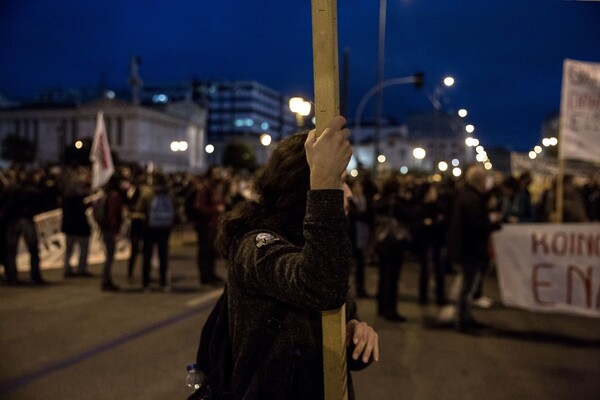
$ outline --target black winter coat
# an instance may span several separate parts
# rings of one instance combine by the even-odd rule
[[[252,362],[250,358],[260,339],[276,302],[287,304],[289,310],[275,339],[265,363],[250,386],[244,399],[289,399],[306,399],[317,400],[323,398],[322,340],[320,311],[339,308],[346,301],[352,256],[347,221],[343,211],[343,191],[335,190],[309,191],[303,228],[304,244],[300,246],[291,242],[279,233],[269,230],[255,230],[242,236],[229,254],[228,292],[230,328],[234,357],[233,388],[239,387],[242,371]],[[353,303],[347,305],[347,319],[356,318],[356,309]],[[349,379],[349,395],[353,398],[352,384]]]
[[[85,236],[90,236],[91,231],[88,219],[86,213],[87,206],[83,200],[85,196],[83,195],[71,195],[64,198],[62,206],[63,215],[61,231],[68,235]]]
[[[450,256],[454,261],[463,261],[466,259],[487,260],[489,258],[488,253],[488,243],[490,235],[493,230],[499,229],[499,225],[490,222],[487,204],[487,196],[476,191],[473,187],[467,185],[458,192],[454,204],[448,236],[448,248]]]

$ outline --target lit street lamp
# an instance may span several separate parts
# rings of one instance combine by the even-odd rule
[[[443,79],[443,84],[438,84],[434,89],[429,99],[436,110],[440,111],[442,103],[440,99],[443,93],[444,87],[451,87],[455,84],[455,80],[452,76],[448,76]]]
[[[185,141],[175,141],[171,142],[170,147],[171,151],[175,153],[180,152],[185,152],[188,148],[188,143]],[[181,159],[181,157],[177,157],[177,161]]]
[[[265,133],[260,136],[260,141],[262,145],[266,147],[270,145],[272,141],[272,138],[269,134]]]
[[[170,147],[171,151],[176,152],[180,152],[186,151],[188,147],[188,143],[185,141],[173,141],[172,143],[171,141]]]
[[[305,100],[301,97],[292,97],[289,101],[289,105],[290,111],[296,115],[297,126],[301,129],[304,125],[304,118],[310,114],[311,110],[311,103]]]
[[[425,158],[426,154],[426,153],[425,149],[418,147],[414,149],[413,150],[413,155],[416,160],[416,166],[420,168],[422,160]]]
[[[413,155],[417,160],[421,160],[425,158],[426,154],[426,153],[425,149],[418,147],[413,150]]]

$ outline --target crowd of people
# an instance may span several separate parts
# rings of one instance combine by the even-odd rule
[[[28,252],[31,284],[45,285],[40,266],[39,240],[35,217],[45,211],[61,209],[61,230],[64,235],[63,279],[93,277],[88,266],[91,233],[99,229],[105,257],[100,278],[100,290],[110,292],[121,290],[112,278],[117,243],[126,238],[130,246],[126,273],[131,284],[135,284],[136,268],[141,257],[141,289],[152,292],[152,282],[158,282],[160,292],[171,292],[169,244],[173,228],[184,223],[196,232],[198,285],[224,286],[224,280],[215,273],[219,256],[228,261],[226,295],[232,360],[231,389],[250,398],[282,398],[293,392],[299,398],[321,398],[323,391],[321,311],[345,307],[349,370],[360,370],[379,358],[378,333],[359,317],[355,297],[374,298],[380,318],[399,324],[407,320],[398,297],[403,266],[408,258],[419,264],[417,304],[425,306],[433,299],[439,308],[448,305],[446,276],[460,268],[462,275],[455,325],[460,332],[471,333],[485,327],[474,318],[472,307],[477,298],[483,298],[483,277],[493,264],[494,252],[490,235],[505,224],[540,222],[598,222],[600,218],[600,176],[594,176],[584,181],[569,175],[564,177],[562,209],[557,214],[555,186],[550,182],[541,190],[533,190],[531,173],[523,172],[514,177],[488,173],[479,163],[465,167],[462,178],[441,175],[381,173],[374,178],[363,168],[352,178],[345,172],[352,153],[344,118],[336,116],[318,138],[315,130],[290,136],[276,145],[266,165],[253,175],[213,166],[200,175],[119,168],[100,190],[91,187],[90,167],[84,166],[29,170],[13,168],[0,173],[0,260],[4,271],[2,279],[6,285],[20,285],[17,263],[18,244],[22,237]],[[269,354],[256,361],[256,349],[262,348],[267,328],[272,336]],[[366,267],[377,267],[377,285],[373,285],[366,277]],[[154,250],[158,256],[158,280],[151,279]],[[70,264],[76,247],[80,250],[76,267]],[[353,398],[352,378],[348,372],[348,395]],[[195,393],[201,397],[206,388]]]
[[[0,202],[1,258],[4,271],[2,279],[6,285],[19,285],[16,262],[18,241],[22,237],[30,254],[30,278],[33,285],[45,284],[40,267],[39,243],[34,216],[47,210],[62,209],[62,231],[65,235],[64,277],[91,277],[88,266],[88,252],[93,225],[100,226],[106,259],[102,269],[101,290],[119,291],[112,278],[116,242],[125,235],[130,243],[130,255],[127,261],[127,278],[133,284],[137,263],[141,257],[141,286],[150,291],[153,251],[158,253],[160,291],[170,291],[169,258],[169,237],[174,226],[185,223],[196,232],[198,280],[200,285],[220,285],[224,282],[215,272],[218,256],[215,245],[220,217],[240,202],[255,200],[253,176],[218,167],[211,167],[202,175],[179,173],[168,174],[121,168],[102,189],[102,195],[92,192],[90,185],[90,169],[84,166],[28,170],[14,168],[2,171]],[[551,185],[532,196],[532,176],[527,172],[514,176],[505,176],[498,172],[491,175],[478,166],[471,166],[461,178],[406,174],[390,172],[371,179],[369,171],[361,170],[356,178],[345,176],[352,192],[348,214],[353,253],[353,289],[358,297],[376,297],[378,314],[387,320],[401,322],[407,319],[398,309],[398,286],[404,261],[409,256],[419,264],[418,303],[426,306],[432,297],[439,306],[447,304],[446,275],[456,270],[455,264],[461,264],[464,279],[459,298],[460,320],[467,329],[473,326],[469,306],[473,298],[481,295],[481,277],[492,264],[493,252],[489,238],[492,231],[507,223],[553,221],[555,217],[555,187]],[[600,221],[600,177],[591,177],[582,185],[572,176],[566,175],[564,181],[563,222]],[[379,278],[376,293],[370,294],[365,281],[366,266],[377,266]],[[76,267],[70,265],[75,247],[79,247],[79,258]],[[100,222],[95,212],[100,202],[103,215]]]
[[[446,291],[446,275],[460,267],[463,279],[457,304],[459,311],[457,327],[461,330],[477,329],[480,325],[473,319],[470,309],[471,303],[481,300],[481,304],[489,304],[489,299],[482,295],[483,277],[493,263],[493,249],[489,235],[506,223],[556,222],[555,185],[550,184],[533,195],[532,175],[526,171],[516,176],[506,176],[499,172],[490,174],[477,164],[467,167],[464,176],[458,179],[447,177],[403,175],[394,172],[381,176],[373,183],[366,172],[350,182],[353,193],[349,215],[356,265],[355,272],[356,292],[358,296],[367,296],[364,280],[364,265],[375,264],[379,266],[379,283],[376,295],[379,315],[388,320],[402,322],[407,318],[398,311],[398,286],[405,257],[413,257],[419,265],[418,303],[425,306],[430,300],[430,275],[434,276],[433,287],[436,305],[443,306],[448,303]],[[600,220],[600,176],[596,175],[577,185],[575,176],[565,175],[562,222],[596,222]]]
[[[214,243],[219,215],[250,195],[248,189],[249,180],[242,174],[233,174],[227,169],[212,167],[202,175],[179,173],[167,174],[121,167],[99,191],[91,188],[91,172],[88,166],[70,166],[31,170],[13,168],[0,172],[0,234],[1,238],[0,263],[3,267],[2,282],[8,285],[20,285],[17,263],[19,240],[24,239],[29,257],[30,282],[35,285],[46,285],[40,266],[40,240],[34,216],[60,208],[62,217],[60,229],[64,236],[64,279],[78,277],[83,278],[92,277],[88,263],[91,236],[95,228],[100,230],[105,258],[101,275],[101,290],[106,291],[119,291],[119,286],[113,281],[112,270],[118,241],[125,238],[129,241],[130,251],[127,263],[127,276],[130,283],[134,283],[137,264],[141,262],[141,282],[144,290],[150,290],[152,264],[155,251],[158,256],[160,290],[167,291],[171,289],[168,266],[169,258],[169,240],[173,228],[184,224],[194,229],[198,239],[197,265],[200,284],[218,285],[224,282],[215,272],[217,255],[214,249]],[[72,266],[72,257],[77,248],[79,256],[76,265]]]

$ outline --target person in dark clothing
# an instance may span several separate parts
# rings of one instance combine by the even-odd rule
[[[130,223],[129,233],[130,247],[131,249],[128,261],[128,274],[127,274],[129,282],[132,283],[136,262],[142,248],[144,227],[144,214],[136,209],[138,203],[140,198],[140,194],[145,184],[145,180],[143,175],[139,175],[129,188],[127,192],[127,198],[126,202],[129,213]]]
[[[223,281],[215,274],[216,260],[215,241],[219,216],[225,211],[225,207],[221,185],[219,179],[215,176],[216,170],[212,168],[207,171],[203,178],[196,183],[194,190],[194,225],[197,235],[197,244],[198,248],[197,259],[197,263],[199,274],[199,279],[201,284],[209,284],[220,283]]]
[[[44,209],[38,188],[36,186],[30,173],[25,173],[24,179],[18,184],[13,185],[7,189],[3,213],[4,217],[5,231],[4,237],[5,243],[5,271],[7,284],[14,285],[19,284],[16,262],[19,237],[23,237],[30,256],[30,275],[32,284],[41,285],[47,283],[41,276],[40,266],[39,245],[37,230],[33,217]]]
[[[85,198],[89,195],[89,182],[86,178],[84,169],[80,169],[67,172],[67,178],[62,191],[62,220],[61,231],[65,233],[66,239],[66,245],[64,263],[64,277],[71,277],[76,276],[89,277],[93,276],[88,272],[88,264],[87,260],[91,230],[89,222],[86,213],[88,206],[85,202]],[[79,248],[79,259],[77,273],[74,273],[70,264],[70,260],[76,244]]]
[[[524,172],[519,176],[517,189],[514,198],[512,213],[514,220],[509,222],[518,222],[523,223],[528,222],[532,222],[534,217],[533,212],[533,206],[529,187],[532,182],[532,178],[530,172]]]
[[[382,186],[381,194],[374,199],[373,209],[375,220],[376,250],[379,260],[379,280],[377,297],[378,307],[378,314],[388,321],[402,322],[406,321],[406,317],[397,312],[398,290],[398,284],[404,260],[405,252],[408,246],[410,235],[411,214],[407,200],[399,195],[400,185],[397,175],[393,174],[386,178]],[[391,229],[391,224],[397,224],[397,229]]]
[[[499,221],[490,218],[486,185],[486,172],[481,166],[477,165],[468,168],[466,172],[465,186],[459,190],[455,199],[450,228],[448,234],[449,253],[453,260],[461,263],[463,276],[461,289],[459,296],[457,330],[464,332],[468,332],[482,328],[481,324],[474,319],[471,308],[471,302],[483,273],[487,268],[489,262],[488,241],[493,230],[500,229]]]
[[[233,348],[233,368],[232,385],[237,397],[247,400],[302,399],[320,400],[324,395],[321,311],[339,308],[347,301],[348,336],[353,345],[351,359],[366,361],[379,358],[377,335],[366,323],[358,321],[355,304],[347,300],[352,251],[344,208],[343,174],[351,155],[351,148],[348,139],[349,131],[341,128],[346,121],[338,116],[317,140],[314,131],[288,137],[277,145],[266,165],[256,176],[257,201],[245,201],[226,214],[221,223],[217,240],[218,249],[228,258],[228,279],[229,324]],[[262,337],[264,326],[276,303],[285,303],[289,309],[276,336],[268,354],[245,393],[239,393],[240,379],[246,367],[256,361],[249,359]],[[348,379],[349,398],[353,399],[352,381]]]
[[[443,253],[445,226],[447,217],[443,207],[439,200],[437,186],[427,183],[421,185],[417,194],[417,202],[414,210],[413,241],[420,265],[419,288],[419,303],[423,305],[428,303],[430,269],[433,269],[435,276],[435,283],[436,303],[441,306],[446,304],[445,285],[445,266],[442,259]]]
[[[122,211],[123,213],[124,202],[120,190],[120,177],[113,175],[109,180],[105,187],[106,194],[105,209],[105,221],[101,227],[103,241],[105,246],[105,262],[103,266],[101,289],[104,291],[116,291],[120,290],[119,286],[115,285],[112,279],[112,269],[116,248],[116,243],[121,233],[121,229],[123,220]]]
[[[348,216],[355,263],[355,279],[356,295],[359,297],[368,297],[365,287],[365,264],[366,254],[370,240],[370,233],[373,221],[372,206],[371,202],[364,193],[364,187],[361,179],[356,179],[349,184],[352,192],[352,198],[349,203],[349,209]]]
[[[154,247],[156,246],[159,258],[160,286],[161,291],[167,292],[171,290],[170,281],[168,273],[169,240],[174,219],[174,208],[173,201],[169,193],[166,177],[161,172],[153,175],[152,185],[145,188],[140,197],[136,211],[143,215],[144,224],[143,235],[143,256],[142,285],[145,290],[149,290],[151,266],[151,260]]]

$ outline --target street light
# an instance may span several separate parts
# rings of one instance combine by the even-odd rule
[[[454,85],[455,81],[454,77],[448,76],[444,78],[443,82],[445,86],[450,87]]]
[[[188,147],[188,143],[185,141],[173,141],[172,143],[171,141],[170,147],[171,151],[176,152],[180,152],[186,151]]]
[[[269,134],[265,133],[260,136],[260,141],[262,145],[266,147],[270,145],[272,141],[272,138]]]
[[[304,118],[310,114],[311,110],[311,103],[305,100],[301,97],[292,97],[289,101],[289,105],[290,111],[296,115],[297,125],[300,128],[304,126]]]
[[[360,129],[362,114],[365,107],[368,102],[373,96],[389,86],[412,83],[416,85],[420,82],[419,72],[414,75],[396,78],[394,78],[381,82],[377,84],[367,91],[361,100],[356,110],[354,119],[355,125],[355,130]]]
[[[458,110],[458,115],[463,118],[467,116],[468,115],[468,111],[465,109],[462,109]]]
[[[443,93],[444,87],[451,87],[455,84],[455,80],[452,76],[447,76],[442,81],[443,85],[439,84],[435,87],[429,99],[432,103],[435,109],[439,111],[441,108],[441,103],[440,98]]]
[[[413,150],[413,155],[417,160],[421,160],[425,158],[426,154],[426,153],[425,149],[418,147]]]

